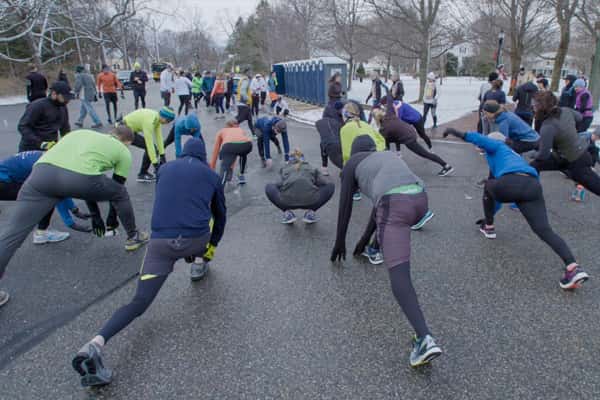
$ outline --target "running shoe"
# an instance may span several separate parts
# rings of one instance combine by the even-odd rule
[[[92,231],[92,227],[88,225],[84,225],[74,222],[73,224],[69,226],[69,228],[74,230],[80,232],[88,233]]]
[[[271,168],[273,163],[272,159],[267,159],[265,162],[265,167],[267,168]]]
[[[454,170],[452,166],[448,165],[447,165],[441,169],[438,173],[437,175],[441,177],[444,177],[450,175]]]
[[[576,289],[581,287],[583,283],[589,279],[589,275],[578,266],[577,266],[570,271],[565,270],[563,277],[559,282],[560,286],[563,290],[567,290]]]
[[[84,127],[83,126],[82,122],[76,121],[78,122],[76,122],[73,124],[80,128]]]
[[[475,185],[480,188],[484,187],[486,182],[487,182],[487,178],[483,178],[485,179],[482,179],[476,182]]]
[[[322,175],[327,176],[329,176],[330,175],[327,167],[321,167],[321,171]]]
[[[384,260],[382,252],[378,249],[371,246],[366,246],[363,251],[362,255],[368,258],[369,262],[374,265],[378,265],[383,264]]]
[[[425,215],[421,218],[421,220],[411,227],[411,230],[419,230],[429,221],[435,216],[435,214],[429,210],[428,210]]]
[[[4,305],[9,301],[10,297],[8,293],[4,291],[0,290],[0,307]]]
[[[431,361],[436,358],[442,354],[442,350],[435,342],[432,336],[427,335],[423,338],[419,339],[415,336],[413,339],[413,348],[410,355],[410,363],[411,367],[418,367],[427,364]]]
[[[77,373],[81,376],[81,383],[83,387],[94,386],[101,386],[109,384],[112,380],[112,371],[109,369],[104,367],[101,355],[101,347],[92,341],[90,341],[82,347],[72,361],[72,366]]]
[[[291,211],[289,210],[284,212],[281,222],[283,224],[293,224],[297,219],[296,215]]]
[[[102,128],[103,126],[104,125],[100,122],[97,124],[95,124],[91,126],[91,128],[98,129],[98,128]]]
[[[304,215],[303,220],[306,224],[312,224],[320,220],[319,219],[319,218],[313,210],[307,210]]]
[[[240,174],[239,176],[238,174],[238,181],[239,185],[245,185],[247,183],[246,179],[244,175]]]
[[[55,230],[49,229],[44,231],[40,230],[35,230],[33,237],[33,244],[39,244],[54,243],[63,241],[69,238],[70,234],[66,232],[57,231]]]
[[[204,279],[209,269],[209,262],[203,261],[205,260],[199,259],[202,261],[199,263],[193,262],[190,266],[190,277],[191,281],[198,281]]]
[[[263,159],[261,160],[262,168],[266,168],[267,167],[266,160]]]
[[[149,234],[145,232],[141,232],[137,231],[133,236],[127,239],[125,246],[126,251],[134,251],[138,249],[148,242],[149,238]]]
[[[479,224],[480,228],[479,229],[482,234],[488,239],[495,239],[496,237],[495,227],[486,227],[486,225],[484,221]]]
[[[360,201],[362,198],[361,192],[359,191],[358,191],[353,194],[353,201]]]
[[[111,118],[108,118],[108,124],[111,125],[113,124],[113,122]]]
[[[137,178],[137,182],[146,183],[151,183],[155,182],[155,176],[149,173],[145,173],[143,174],[138,174]]]

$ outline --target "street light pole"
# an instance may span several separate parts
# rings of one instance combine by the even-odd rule
[[[498,35],[498,47],[496,59],[496,68],[497,68],[501,65],[502,57],[502,50],[505,37],[504,29],[503,31],[502,29]]]

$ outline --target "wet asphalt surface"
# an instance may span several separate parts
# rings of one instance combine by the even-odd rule
[[[256,150],[250,155],[247,187],[227,188],[228,225],[207,279],[197,283],[190,282],[188,265],[180,261],[151,308],[109,343],[105,352],[105,363],[115,371],[115,380],[107,388],[83,389],[69,363],[81,345],[91,338],[114,310],[131,299],[144,251],[128,255],[123,248],[124,235],[101,239],[75,232],[67,242],[35,247],[29,237],[13,259],[0,286],[10,291],[13,299],[0,310],[0,399],[389,399],[600,399],[600,318],[598,274],[598,233],[600,201],[589,195],[583,205],[568,201],[573,184],[557,173],[544,173],[542,180],[551,222],[593,278],[578,292],[562,292],[557,285],[562,272],[560,259],[533,235],[519,213],[505,208],[496,219],[498,240],[484,240],[473,223],[482,216],[481,191],[474,183],[487,174],[484,159],[469,145],[435,141],[434,150],[457,169],[453,177],[437,178],[438,166],[403,150],[403,155],[413,170],[425,180],[435,218],[421,231],[412,235],[412,277],[429,325],[445,353],[430,366],[415,371],[407,365],[412,331],[391,294],[386,269],[349,257],[341,266],[329,262],[337,215],[338,194],[319,212],[320,222],[307,227],[300,220],[290,227],[279,224],[280,213],[266,201],[263,185],[276,180],[276,168],[283,164],[276,155],[273,171],[261,170]],[[149,228],[154,187],[134,182],[142,152],[133,147],[134,163],[128,184],[140,228]],[[24,105],[0,107],[0,157],[15,152],[19,138],[15,127]],[[300,147],[315,166],[320,162],[318,136],[313,127],[290,123],[291,145]],[[347,239],[347,247],[351,252],[369,215],[370,203],[366,200],[356,203]],[[209,149],[221,122],[203,108],[199,114]],[[12,204],[0,203],[0,224],[6,223]],[[155,85],[149,91],[149,106],[157,107],[160,102]],[[127,92],[123,110],[132,110],[133,97]],[[72,121],[77,117],[79,106],[76,100],[70,106]],[[52,227],[65,229],[55,215]],[[104,119],[103,103],[96,103],[100,116]],[[331,168],[333,181],[337,181],[337,170]],[[170,147],[166,155],[172,160],[174,150]]]

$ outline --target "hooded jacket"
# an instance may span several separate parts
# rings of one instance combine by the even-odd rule
[[[334,81],[335,82],[331,82],[328,86],[328,97],[330,101],[335,101],[340,100],[343,96],[343,90],[342,85],[340,82]]]
[[[145,85],[148,80],[147,74],[145,71],[141,70],[138,71],[134,70],[130,73],[130,80],[129,82],[133,90],[140,92],[145,92],[146,88]],[[140,79],[141,83],[136,82],[135,78],[136,78]]]
[[[0,161],[0,182],[9,183],[22,183],[27,179],[31,172],[34,165],[45,152],[39,151],[25,151],[17,154],[4,160]]]
[[[495,121],[498,130],[508,138],[514,141],[532,142],[536,142],[540,139],[538,133],[534,130],[518,116],[514,113],[509,111],[505,111],[496,116]]]
[[[512,98],[513,102],[518,102],[515,112],[516,114],[523,113],[533,114],[532,101],[533,98],[538,91],[538,87],[532,82],[527,82],[519,86],[518,86],[515,93]]]
[[[417,140],[417,132],[415,128],[407,122],[403,121],[397,116],[395,111],[391,93],[388,93],[386,99],[386,113],[382,121],[380,131],[387,143],[400,143],[400,144],[413,142]]]
[[[25,111],[18,124],[18,130],[22,136],[21,143],[22,150],[39,150],[42,142],[58,141],[58,131],[62,136],[70,132],[70,127],[67,107],[47,97],[42,99],[35,100],[27,106]]]
[[[328,183],[319,170],[315,168],[305,161],[301,161],[298,163],[290,164],[283,167],[280,171],[280,176],[281,180],[277,185],[280,192],[281,199],[284,203],[291,204],[300,207],[308,206],[315,203],[319,198],[319,188]]]
[[[82,88],[83,90],[83,97],[85,101],[92,102],[96,99],[97,92],[95,83],[92,75],[86,72],[75,73],[75,81],[74,94],[79,95]]]
[[[47,93],[48,86],[46,78],[40,73],[36,71],[32,71],[25,78],[27,82],[26,90],[27,92],[27,97],[30,103],[31,102],[37,99],[46,97]]]
[[[573,85],[577,78],[575,75],[569,74],[564,78],[569,80],[569,84],[562,89],[560,97],[558,106],[561,107],[574,108],[576,100],[576,94]]]
[[[535,159],[542,161],[552,157],[561,158],[569,162],[576,161],[583,153],[587,148],[586,139],[578,134],[576,127],[582,120],[581,114],[572,109],[564,107],[560,109],[560,114],[546,118],[543,122],[540,131],[540,136],[539,149]]]
[[[203,141],[200,122],[198,118],[195,114],[189,114],[189,115],[182,117],[177,118],[174,125],[174,138],[176,157],[179,157],[181,153],[181,136],[185,135],[192,136],[199,139]]]
[[[152,238],[175,238],[179,237],[190,238],[201,237],[210,231],[210,218],[214,219],[210,241],[213,246],[217,246],[223,234],[226,222],[226,209],[224,193],[218,175],[212,171],[206,162],[206,152],[204,142],[198,139],[190,139],[186,143],[180,158],[166,163],[160,169],[157,175],[156,193],[152,218]]]
[[[576,92],[576,99],[575,103],[574,108],[581,113],[584,118],[589,117],[593,117],[593,99],[591,94],[587,88]]]
[[[406,102],[394,101],[394,107],[396,111],[397,115],[401,120],[410,124],[415,124],[422,120],[422,115],[415,109]]]

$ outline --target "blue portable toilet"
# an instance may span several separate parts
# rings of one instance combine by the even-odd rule
[[[285,70],[285,68],[283,64],[275,64],[272,69],[275,73],[276,75],[277,83],[276,92],[279,94],[284,94],[286,91]]]

